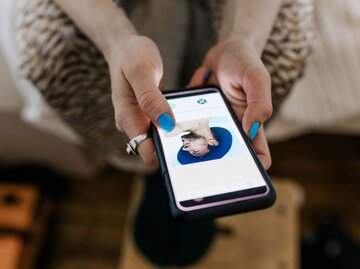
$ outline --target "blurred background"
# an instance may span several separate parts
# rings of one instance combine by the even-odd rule
[[[279,199],[275,207],[270,210],[222,219],[218,221],[218,230],[212,251],[192,268],[241,268],[239,264],[243,264],[244,268],[360,268],[360,75],[360,4],[357,0],[335,1],[318,0],[315,4],[315,17],[317,36],[304,77],[290,94],[279,112],[267,127],[273,163],[269,173],[278,189]],[[99,156],[78,144],[74,135],[70,133],[59,135],[56,126],[59,120],[51,110],[42,107],[41,98],[33,94],[33,86],[20,75],[17,69],[18,59],[13,31],[13,13],[11,1],[2,1],[0,8],[0,219],[0,269],[31,268],[157,268],[145,260],[133,245],[131,237],[131,219],[142,184],[143,175],[116,170],[107,165]],[[223,254],[231,248],[238,251],[239,255]],[[49,129],[41,125],[43,121],[54,123]],[[257,223],[267,223],[263,227]],[[226,260],[218,257],[226,255]]]

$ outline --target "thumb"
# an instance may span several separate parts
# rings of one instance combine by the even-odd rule
[[[267,120],[271,117],[272,113],[271,86],[271,79],[269,74],[266,69],[263,65],[258,65],[253,69],[248,67],[248,72],[244,76],[244,80],[243,89],[246,95],[247,106],[244,112],[242,123],[244,129],[252,140],[255,138],[260,127]]]
[[[171,109],[168,103],[159,88],[161,77],[158,79],[156,78],[156,74],[152,75],[150,71],[142,74],[140,73],[130,81],[129,82],[135,94],[138,104],[140,108],[155,125],[161,127],[164,131],[169,132],[173,130],[175,126],[175,118]]]

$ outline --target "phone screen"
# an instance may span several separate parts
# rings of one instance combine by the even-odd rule
[[[206,207],[211,204],[231,202],[235,200],[242,200],[266,194],[268,189],[265,180],[243,138],[226,105],[221,94],[214,88],[209,88],[181,93],[165,94],[168,102],[174,113],[176,120],[176,126],[174,130],[168,133],[158,129],[160,139],[170,180],[177,206],[183,210],[190,210],[195,207],[199,208]]]

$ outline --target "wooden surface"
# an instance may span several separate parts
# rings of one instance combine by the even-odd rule
[[[360,187],[360,137],[317,134],[311,134],[287,141],[270,145],[273,160],[271,169],[268,171],[271,176],[290,177],[297,181],[303,187],[306,192],[306,203],[302,209],[301,222],[302,234],[307,234],[313,230],[316,222],[323,216],[330,216],[340,222],[355,240],[360,241],[360,197],[359,193]]]
[[[72,180],[68,187],[63,199],[57,204],[59,214],[55,222],[54,236],[51,240],[51,254],[45,257],[48,262],[46,268],[51,269],[79,268],[96,269],[114,268],[119,260],[118,256],[121,252],[121,268],[154,268],[150,264],[146,267],[146,263],[142,258],[136,255],[129,232],[129,224],[131,220],[126,216],[133,213],[135,209],[129,210],[129,200],[130,192],[134,190],[132,174],[112,173],[100,174],[96,180],[80,182]],[[271,177],[291,177],[304,188],[306,195],[306,200],[302,208],[301,223],[303,234],[313,228],[314,220],[321,212],[331,212],[341,220],[356,238],[360,241],[360,198],[358,194],[360,187],[360,137],[317,135],[312,134],[285,142],[270,145],[273,159],[272,167],[269,172]],[[239,236],[233,232],[229,235],[219,235],[218,241],[227,241],[234,235]],[[226,250],[219,251],[219,255],[224,252],[230,251],[230,243],[226,243]],[[279,262],[278,269],[286,269],[284,264]],[[246,218],[257,212],[238,216]],[[126,228],[126,233],[123,233],[125,218],[127,223]],[[135,195],[132,195],[132,206],[136,205],[134,201]],[[237,268],[245,268],[240,261]],[[261,255],[256,255],[256,260]]]
[[[47,230],[49,214],[50,214],[50,203],[44,200],[40,206],[39,192],[36,186],[30,185],[2,183],[0,185],[0,231],[3,231],[0,234],[0,269],[33,269],[41,247]],[[20,234],[27,235],[24,237],[20,237]]]
[[[41,258],[41,250],[43,246],[46,237],[48,233],[49,223],[53,209],[53,203],[47,199],[42,199],[33,222],[31,229],[23,244],[23,248],[20,265],[19,269],[38,269],[35,267],[39,258]]]
[[[21,255],[22,251],[22,243],[21,239],[15,236],[5,235],[1,235],[0,238],[0,268],[3,269],[18,269]]]
[[[131,187],[133,180],[133,174],[107,171],[109,172],[101,174],[98,178],[90,180],[72,180],[67,182],[63,189],[64,195],[58,198],[50,236],[48,244],[45,248],[49,251],[40,257],[44,259],[45,269],[114,269],[118,265],[120,250],[122,246],[124,229]]]
[[[208,254],[200,261],[196,264],[186,268],[197,269],[214,269],[225,268],[230,269],[239,267],[249,269],[294,269],[299,268],[299,251],[298,247],[299,229],[299,215],[300,205],[303,199],[301,188],[291,180],[274,181],[278,196],[276,204],[270,209],[227,217],[218,219],[216,224],[222,228],[219,229],[230,231],[230,235],[218,234],[212,247]],[[147,261],[135,247],[131,235],[131,221],[141,196],[141,189],[142,187],[141,178],[134,184],[132,201],[129,211],[129,216],[124,238],[122,258],[120,269],[153,269],[158,268]]]
[[[31,186],[22,185],[8,184],[0,183],[0,229],[10,230],[14,230],[22,232],[28,232],[33,222],[38,196],[38,192],[36,188]]]

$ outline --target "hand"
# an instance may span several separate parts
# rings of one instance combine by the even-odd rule
[[[134,34],[129,36],[126,40],[114,46],[106,57],[109,65],[110,70],[112,93],[112,99],[115,112],[116,127],[120,132],[125,132],[130,140],[140,134],[148,132],[151,120],[156,125],[161,127],[167,131],[171,131],[175,127],[174,117],[170,107],[159,89],[160,82],[163,75],[163,67],[161,57],[158,49],[154,43],[147,37],[139,36]],[[147,139],[138,146],[138,152],[146,164],[151,165],[157,165],[158,162],[153,143],[151,139]]]
[[[260,53],[252,43],[239,39],[233,39],[221,42],[209,50],[201,67],[196,70],[190,82],[190,86],[197,86],[203,84],[208,70],[212,71],[211,75],[208,81],[210,83],[219,85],[230,102],[237,116],[242,123],[243,128],[248,135],[253,141],[253,145],[256,152],[266,170],[271,166],[271,158],[269,149],[263,127],[263,123],[272,115],[271,88],[271,81],[270,76],[260,58]]]
[[[211,138],[207,139],[207,141],[208,145],[213,146],[218,146],[219,143],[218,142],[215,138]]]

